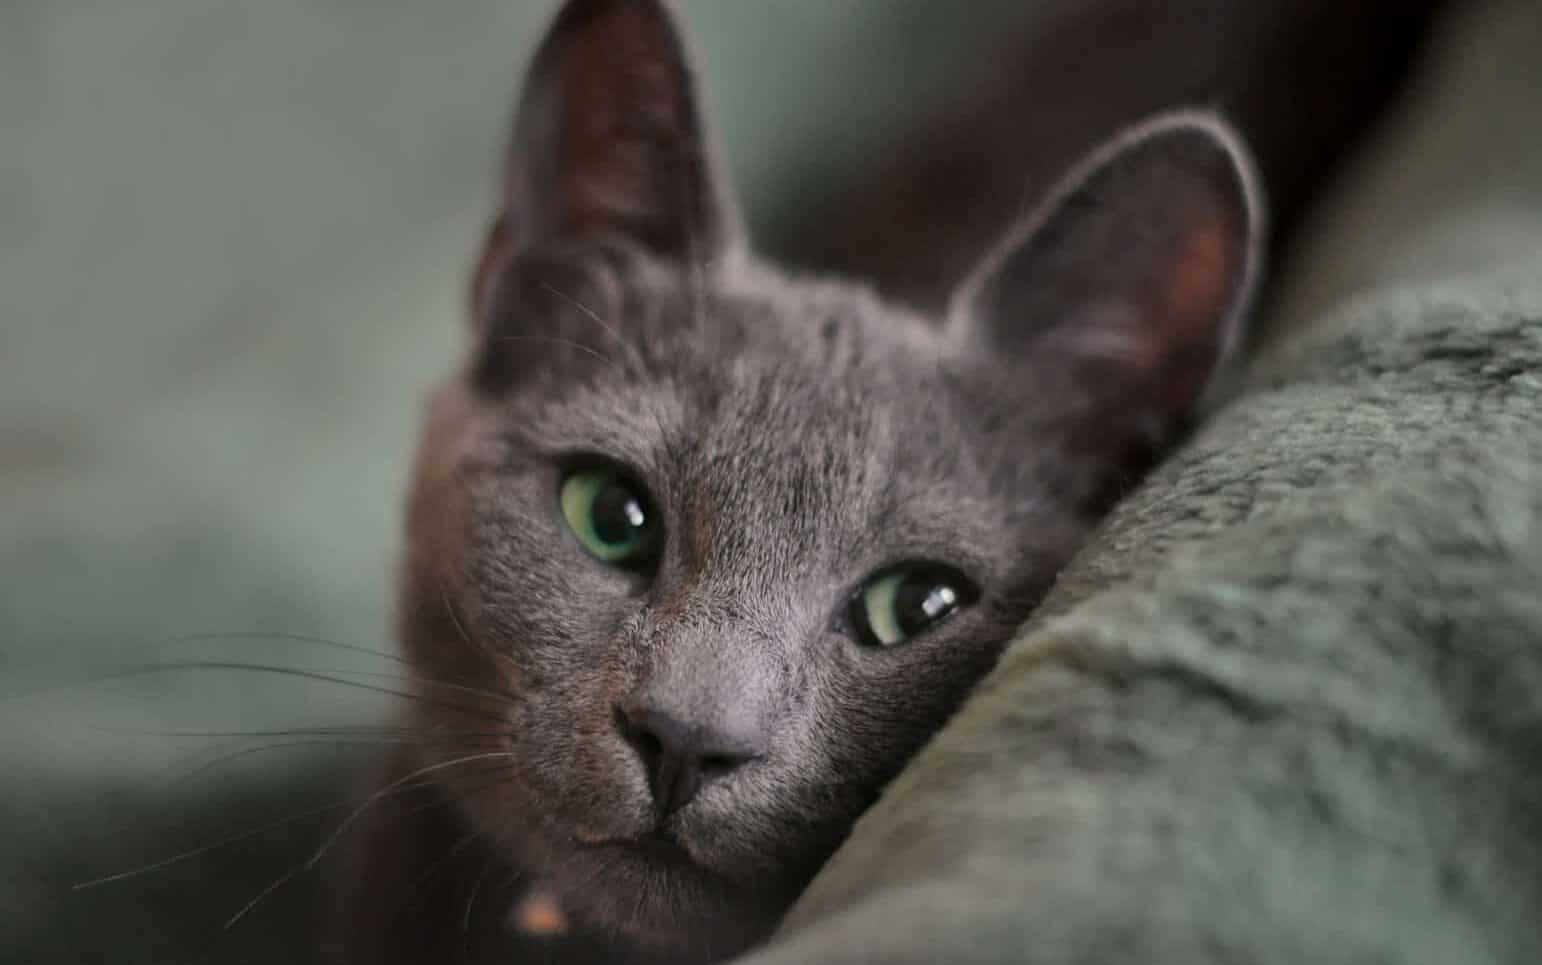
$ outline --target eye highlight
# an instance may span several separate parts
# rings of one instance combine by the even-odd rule
[[[978,590],[965,578],[950,568],[936,564],[905,564],[880,573],[866,584],[851,604],[850,618],[861,642],[869,646],[890,647],[903,643],[924,632],[962,608],[971,605],[978,597]]]
[[[617,468],[601,466],[577,469],[567,473],[561,483],[559,495],[560,508],[566,524],[587,551],[600,561],[619,567],[644,568],[656,557],[659,529],[655,511],[641,488]]]

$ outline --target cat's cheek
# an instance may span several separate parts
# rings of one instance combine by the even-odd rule
[[[512,726],[516,757],[522,762],[531,794],[523,805],[525,814],[537,819],[553,847],[563,847],[586,831],[599,836],[624,837],[642,834],[652,823],[651,801],[641,764],[625,745],[615,727],[612,708],[623,687],[623,672],[616,660],[594,660],[576,645],[551,648],[541,660],[527,653],[521,655],[540,669],[527,675],[539,678],[545,684],[524,690]]]
[[[933,638],[918,639],[887,650],[847,645],[819,688],[818,705],[810,717],[828,723],[810,736],[819,761],[819,771],[840,786],[840,801],[853,819],[874,801],[884,786],[961,704],[968,693],[994,664],[998,649],[968,618],[959,618],[959,623]]]

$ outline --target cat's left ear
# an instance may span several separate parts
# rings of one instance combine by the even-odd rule
[[[1070,380],[1095,413],[1097,433],[1107,437],[1145,435],[1144,444],[1156,448],[1182,424],[1236,341],[1259,271],[1262,212],[1253,165],[1237,134],[1221,119],[1200,112],[1175,112],[1138,125],[1101,148],[1064,180],[1040,209],[1020,224],[955,295],[950,322],[963,336],[1007,363]]]
[[[529,67],[504,168],[502,208],[483,262],[551,243],[563,244],[609,238],[622,240],[669,260],[712,260],[734,251],[741,243],[740,222],[723,178],[718,177],[686,45],[665,0],[566,0]],[[476,288],[482,289],[489,265],[481,266]]]

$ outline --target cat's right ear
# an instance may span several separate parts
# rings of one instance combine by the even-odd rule
[[[482,319],[492,286],[515,255],[538,246],[620,240],[670,262],[710,262],[731,253],[741,244],[739,220],[723,180],[717,176],[688,54],[672,15],[663,0],[568,0],[557,15],[529,70],[517,112],[512,140],[505,160],[500,209],[477,265],[471,292],[473,314]]]

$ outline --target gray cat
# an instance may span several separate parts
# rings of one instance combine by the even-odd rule
[[[536,56],[518,112],[498,215],[475,270],[470,301],[475,335],[466,366],[435,395],[417,465],[400,599],[401,646],[419,686],[407,726],[418,737],[380,785],[345,876],[338,958],[360,962],[511,961],[523,951],[564,959],[710,961],[737,953],[766,935],[882,787],[961,703],[1113,500],[1177,440],[1236,339],[1259,266],[1260,208],[1249,159],[1225,123],[1200,113],[1167,114],[1125,132],[1081,165],[984,260],[941,318],[888,306],[860,285],[790,276],[753,258],[711,157],[680,36],[658,0],[571,0]]]

